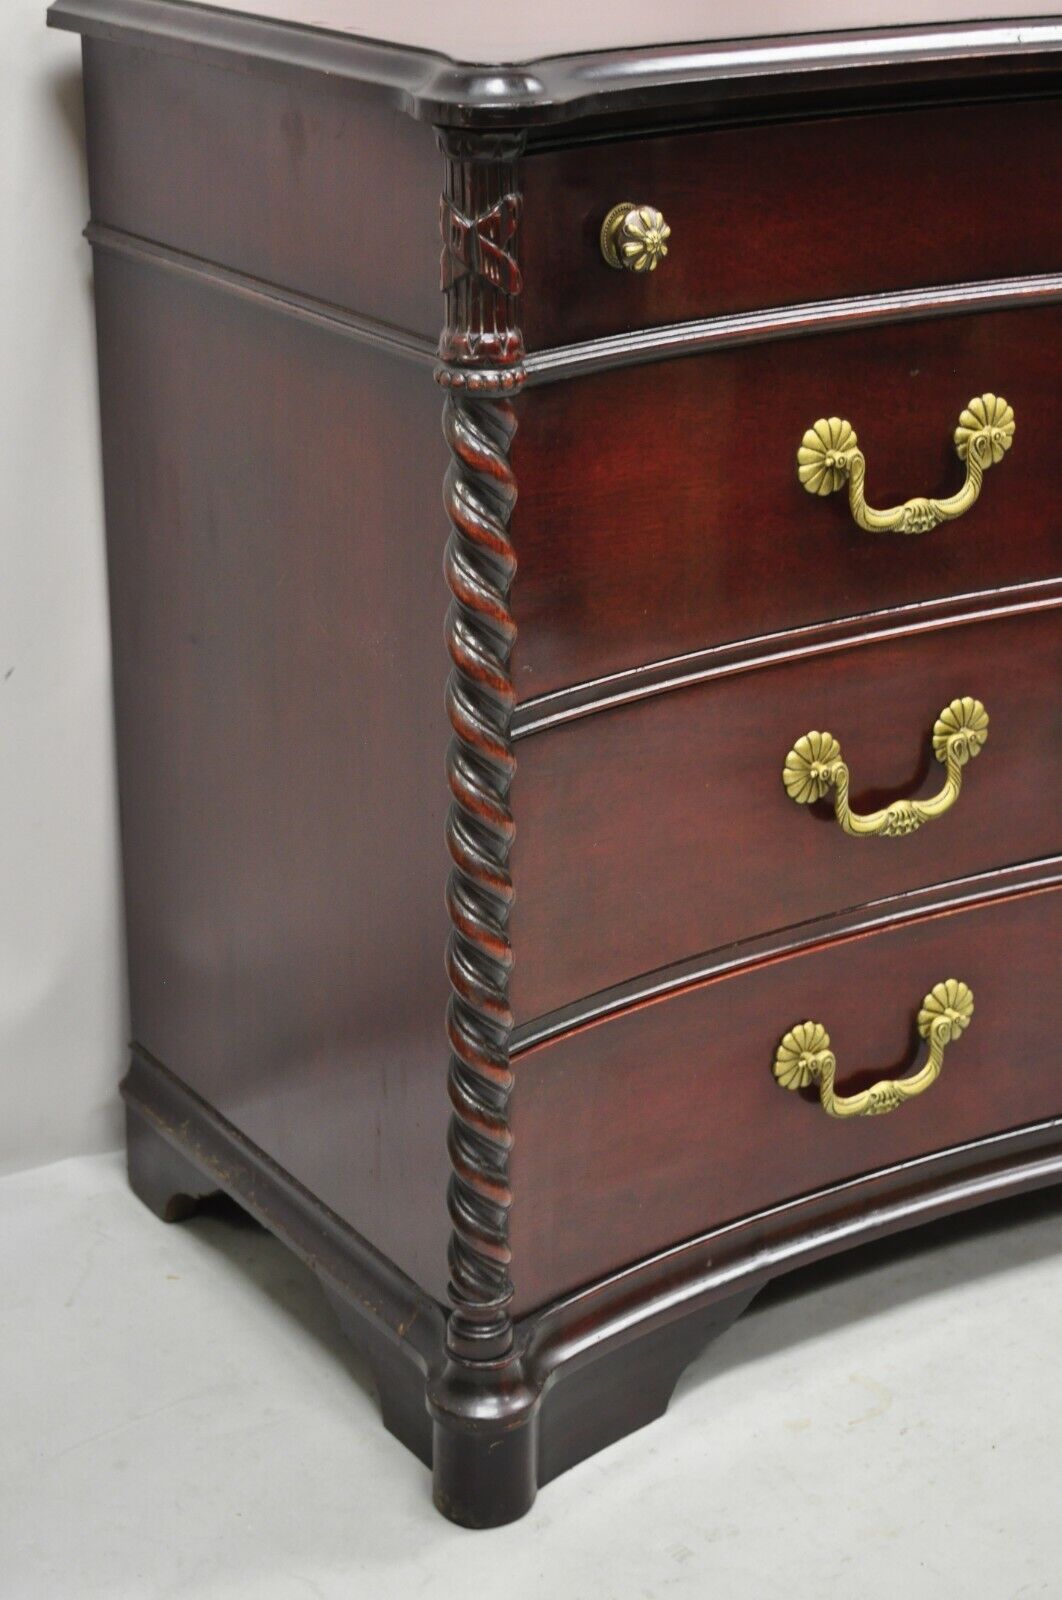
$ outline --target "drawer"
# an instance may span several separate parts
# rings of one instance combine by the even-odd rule
[[[743,310],[899,289],[1049,271],[1062,267],[1062,243],[1053,206],[1043,204],[1062,182],[1062,101],[1031,101],[931,108],[713,130],[574,146],[530,156],[523,165],[524,209],[521,244],[526,290],[523,326],[531,348]],[[653,272],[617,272],[605,264],[598,245],[602,222],[609,209],[626,200],[659,208],[671,229],[667,256]]]
[[[512,600],[519,629],[513,671],[521,700],[642,664],[805,625],[1056,576],[1059,569],[1056,444],[1062,306],[965,316],[726,350],[534,389],[522,399],[513,456],[520,492],[511,527],[519,564]],[[854,524],[845,492],[814,498],[798,482],[796,455],[804,433],[819,416],[848,418],[866,459],[866,499],[885,508],[918,494],[949,495],[964,481],[952,435],[966,401],[987,390],[1007,397],[1017,418],[1012,448],[985,476],[979,500],[966,514],[920,535],[865,531]]]
[[[516,959],[511,992],[520,1021],[698,953],[904,891],[1054,854],[1062,843],[1059,805],[1058,599],[1051,608],[944,628],[713,679],[591,715],[519,741],[513,799],[518,826],[512,861],[516,898],[510,924]],[[934,758],[931,735],[939,712],[958,696],[983,700],[991,721],[984,751],[964,769],[962,792],[949,812],[905,837],[847,837],[827,801],[797,805],[782,786],[787,753],[809,730],[829,730],[838,740],[851,774],[850,805],[865,814],[900,796],[925,798],[940,790],[945,772]]]
[[[511,1175],[514,1192],[525,1198],[512,1211],[512,1246],[521,1310],[713,1227],[818,1189],[991,1134],[1035,1123],[1062,1113],[1058,1042],[1062,1028],[1062,989],[1057,982],[1058,893],[1031,892],[889,927],[865,937],[835,938],[735,975],[693,985],[657,1003],[640,1004],[525,1053],[516,1062]],[[965,1032],[944,1050],[939,1077],[922,1094],[886,1115],[827,1117],[813,1088],[787,1093],[774,1078],[773,1065],[780,1042],[793,1025],[811,1019],[825,1026],[836,1061],[836,1092],[850,1097],[876,1081],[918,1072],[929,1054],[915,1026],[926,993],[948,978],[964,981],[974,993],[974,1013]]]

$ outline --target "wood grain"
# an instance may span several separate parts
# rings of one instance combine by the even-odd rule
[[[436,341],[440,324],[437,212],[443,166],[431,129],[413,122],[370,89],[356,94],[321,75],[300,74],[293,82],[90,39],[83,44],[87,130],[92,154],[90,181],[93,220],[351,311],[362,312]]]
[[[590,717],[520,741],[512,800],[519,825],[511,861],[516,897],[509,930],[516,956],[510,994],[521,1023],[576,998],[700,952],[890,894],[1053,853],[1062,844],[1056,795],[1059,722],[1057,612],[962,625],[918,638],[892,640],[688,688]],[[950,813],[902,840],[844,837],[827,803],[800,807],[787,797],[780,776],[795,739],[812,729],[829,730],[839,739],[851,771],[853,807],[864,812],[900,795],[924,796],[941,788],[943,769],[932,757],[930,735],[936,716],[954,698],[968,693],[982,699],[990,714],[989,744],[967,771],[963,793]]]
[[[529,349],[724,312],[924,285],[1052,270],[1062,268],[1062,233],[1046,196],[1062,193],[1062,103],[1012,100],[989,105],[939,107],[618,140],[540,153],[526,162],[526,338]],[[626,199],[659,207],[672,229],[669,254],[654,273],[639,275],[609,269],[600,256],[597,233],[609,208]]]
[[[435,385],[417,368],[192,280],[107,255],[96,264],[120,787],[133,1037],[411,1276],[442,1299],[446,1284],[445,904],[445,585],[440,557],[444,516],[435,507],[446,461]]]
[[[513,1209],[512,1235],[521,1311],[680,1240],[810,1191],[992,1133],[1055,1116],[1062,1108],[1057,1059],[1062,997],[1057,980],[1058,894],[1041,891],[832,944],[629,1011],[520,1056],[514,1107],[513,1184],[529,1201]],[[975,1016],[965,1035],[946,1055],[943,1073],[926,1095],[889,1115],[840,1122],[826,1117],[815,1099],[781,1090],[770,1069],[778,1042],[788,1027],[809,1017],[825,1023],[837,1056],[839,1088],[850,1093],[883,1076],[899,1076],[924,1058],[914,1021],[924,993],[949,975],[963,978],[975,992]]]
[[[52,22],[84,29],[122,824],[134,1047],[126,1094],[133,1187],[164,1217],[216,1188],[234,1196],[312,1266],[372,1366],[390,1428],[434,1468],[436,1504],[455,1520],[486,1527],[521,1516],[540,1482],[661,1411],[682,1363],[775,1272],[861,1239],[1058,1176],[1056,929],[1046,853],[1058,845],[1050,577],[1056,572],[1057,233],[1057,31],[952,30],[930,48],[922,36],[776,41],[730,65],[717,48],[616,53],[499,71],[171,0],[59,0]],[[871,539],[797,489],[792,456],[816,415],[845,411],[859,430],[877,503],[956,487],[951,435],[960,407],[985,388],[1006,394],[1018,412],[1018,442],[971,517],[924,540]],[[988,702],[992,732],[954,813],[912,839],[856,842],[784,798],[779,771],[790,743],[815,723],[842,737],[858,806],[939,785],[928,733],[944,702],[970,692]],[[927,988],[952,975],[975,988],[975,1021],[925,1101],[860,1126],[838,1124],[775,1085],[769,1066],[781,1032],[811,1014],[830,1027],[846,1092],[914,1065],[913,1018]],[[622,180],[668,211],[676,244],[663,272],[639,283],[602,266],[595,233]],[[719,671],[680,691],[667,660],[716,650]],[[646,336],[678,316],[689,359],[664,361]],[[832,295],[833,336],[809,334],[810,309],[758,312]],[[446,440],[426,366],[441,326]],[[576,720],[533,733],[556,690]],[[599,709],[607,674],[630,673],[615,709]],[[539,356],[525,367],[519,297]]]
[[[544,387],[522,395],[513,457],[521,492],[511,525],[519,566],[512,600],[519,630],[512,668],[521,702],[573,683],[717,644],[836,618],[1057,575],[1060,554],[1054,441],[1062,307],[953,318],[731,350]],[[855,527],[843,492],[824,500],[808,496],[796,478],[796,452],[804,432],[819,416],[844,415],[855,428],[868,462],[867,495],[872,504],[889,506],[916,494],[950,494],[963,480],[951,437],[964,404],[987,389],[1005,395],[1015,408],[1018,432],[1006,460],[986,475],[981,500],[967,516],[923,536],[871,535]]]

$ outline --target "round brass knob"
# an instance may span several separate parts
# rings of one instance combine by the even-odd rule
[[[604,219],[600,234],[600,245],[603,257],[610,267],[639,273],[652,272],[667,253],[671,230],[660,211],[653,207],[625,201],[613,207]]]

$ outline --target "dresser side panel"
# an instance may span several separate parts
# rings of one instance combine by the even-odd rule
[[[120,783],[134,1038],[432,1294],[445,1295],[446,1245],[445,845],[445,682],[442,478],[446,459],[431,375],[329,328],[156,266],[99,255],[96,270]]]
[[[93,220],[420,335],[435,344],[440,326],[438,203],[443,168],[432,130],[391,107],[377,90],[306,71],[277,79],[249,65],[233,70],[152,51],[85,39],[84,67]]]

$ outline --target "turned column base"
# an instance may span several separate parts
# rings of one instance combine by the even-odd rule
[[[565,1367],[542,1373],[530,1353],[497,1363],[449,1363],[440,1376],[428,1383],[428,1406],[434,1422],[433,1490],[436,1507],[451,1520],[469,1528],[492,1528],[520,1519],[532,1506],[538,1488],[595,1453],[664,1416],[682,1372],[710,1342],[728,1329],[754,1297],[755,1288],[748,1288],[649,1332],[599,1349]]]
[[[385,1427],[432,1471],[435,1505],[452,1521],[470,1528],[496,1527],[519,1519],[533,1504],[538,1487],[612,1443],[664,1415],[683,1368],[739,1315],[753,1294],[749,1290],[672,1323],[549,1372],[530,1371],[519,1354],[498,1362],[473,1363],[447,1360],[444,1348],[444,1315],[438,1306],[427,1343],[414,1348],[396,1327],[374,1315],[375,1296],[316,1255],[309,1259],[342,1329],[369,1366]],[[278,1226],[265,1167],[254,1169],[248,1159],[218,1162],[225,1184],[165,1136],[151,1116],[131,1105],[127,1108],[128,1170],[132,1189],[156,1216],[170,1223],[189,1217],[202,1200],[224,1190],[298,1249],[294,1229]],[[192,1149],[205,1159],[204,1143],[197,1139]]]

